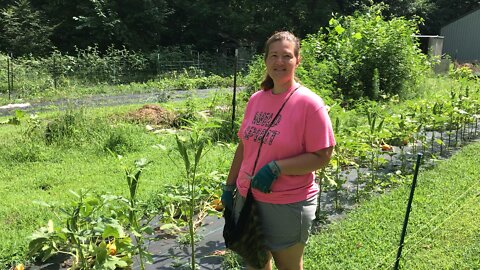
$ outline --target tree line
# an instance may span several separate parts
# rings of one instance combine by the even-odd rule
[[[265,39],[277,30],[290,30],[302,38],[317,32],[322,27],[327,26],[332,14],[349,15],[365,6],[383,2],[378,0],[290,0],[274,1],[228,0],[219,1],[211,0],[27,0],[3,0],[0,4],[0,51],[18,56],[26,55],[43,56],[56,50],[66,53],[96,45],[101,51],[111,47],[147,52],[163,47],[174,46],[191,46],[200,51],[215,51],[227,48],[250,47],[256,51],[261,50]],[[423,18],[423,23],[420,28],[422,34],[439,34],[440,28],[450,21],[479,7],[480,3],[476,0],[410,0],[385,0],[387,17]]]

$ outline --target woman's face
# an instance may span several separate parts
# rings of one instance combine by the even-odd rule
[[[280,40],[274,42],[270,44],[268,53],[265,61],[267,70],[267,72],[273,80],[275,84],[280,84],[288,82],[294,79],[295,68],[299,65],[300,59],[296,57],[294,52],[295,46],[293,42],[286,40]]]

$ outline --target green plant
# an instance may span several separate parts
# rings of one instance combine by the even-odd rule
[[[74,257],[72,269],[90,269],[94,267],[98,267],[108,269],[124,268],[132,263],[132,244],[130,238],[123,227],[119,222],[115,215],[108,216],[104,215],[107,210],[117,210],[116,215],[123,211],[121,208],[126,206],[126,200],[118,196],[106,195],[91,195],[87,192],[82,191],[78,194],[72,191],[71,192],[79,201],[73,201],[69,207],[63,207],[57,208],[52,205],[43,204],[53,210],[58,212],[57,217],[60,223],[58,225],[50,219],[46,227],[42,227],[33,234],[29,246],[29,253],[33,256],[40,256],[43,261],[56,254],[64,254]]]
[[[135,239],[136,247],[138,253],[140,265],[140,269],[145,270],[144,261],[145,259],[148,263],[153,261],[151,254],[146,250],[145,243],[144,238],[145,240],[144,234],[150,235],[153,234],[153,230],[149,224],[151,219],[146,221],[145,225],[141,224],[138,220],[142,217],[137,214],[140,212],[139,203],[137,197],[137,193],[139,186],[139,182],[142,172],[151,162],[145,159],[139,159],[134,162],[134,167],[125,168],[125,172],[128,186],[129,190],[129,200],[128,219],[131,230]]]
[[[191,192],[188,183],[180,183],[173,185],[166,185],[165,189],[169,191],[157,195],[152,203],[158,209],[162,212],[160,229],[172,235],[181,234],[183,227],[188,226],[188,217],[189,213]],[[197,174],[197,186],[196,193],[194,194],[196,203],[195,216],[193,223],[195,228],[199,224],[206,215],[218,215],[218,212],[214,209],[218,206],[216,202],[219,198],[218,190],[221,190],[222,181],[225,176],[217,171],[213,171],[208,175],[201,173]]]
[[[198,115],[197,110],[198,106],[197,102],[199,101],[195,99],[192,94],[189,94],[184,102],[185,106],[184,106],[176,112],[177,115],[173,121],[172,126],[178,128],[188,125],[192,123],[198,119]]]
[[[340,135],[340,129],[341,123],[339,118],[336,118],[334,124],[334,133],[337,137],[336,136],[337,143],[334,148],[334,157],[331,161],[331,165],[335,171],[333,181],[330,181],[334,188],[335,194],[335,209],[341,209],[339,198],[339,192],[343,190],[343,185],[347,179],[340,174],[342,170],[342,166],[345,166],[347,162],[346,153],[345,149],[341,146],[342,142]]]
[[[224,255],[223,254],[223,259],[222,263],[223,269],[225,269],[238,270],[243,269],[243,261],[241,257],[235,253],[234,252],[226,251]]]
[[[12,117],[8,118],[8,120],[0,122],[0,124],[5,124],[20,125],[21,122],[20,122],[25,116],[25,112],[21,110],[16,110],[15,113],[16,114]]]
[[[370,152],[370,163],[371,181],[372,187],[376,181],[377,175],[376,170],[378,163],[379,150],[383,135],[382,133],[385,132],[383,126],[385,119],[383,112],[376,102],[371,102],[365,107],[364,111],[366,115],[367,119],[367,135],[366,137],[367,141],[372,148]]]
[[[179,153],[184,165],[184,172],[188,187],[188,194],[189,204],[186,210],[189,233],[188,237],[191,248],[191,268],[196,270],[195,253],[195,227],[194,217],[197,207],[198,172],[198,168],[203,155],[205,154],[204,150],[205,146],[209,144],[208,138],[206,135],[206,130],[215,127],[215,125],[200,121],[195,123],[187,120],[190,125],[186,128],[189,134],[185,137],[175,134],[176,146],[175,150]]]
[[[44,133],[44,140],[47,145],[54,144],[54,143],[59,144],[63,143],[66,144],[75,142],[76,135],[82,132],[85,128],[85,115],[83,110],[76,111],[72,110],[68,110],[62,115],[58,118],[53,120],[47,124]]]
[[[140,176],[143,170],[150,162],[144,159],[136,160],[134,167],[126,167],[125,172],[130,195],[128,199],[118,196],[106,194],[93,194],[83,191],[79,193],[71,192],[78,200],[72,201],[69,207],[56,207],[43,202],[39,203],[56,212],[59,225],[50,220],[46,226],[39,229],[32,235],[29,245],[29,252],[31,256],[38,256],[44,261],[57,254],[65,254],[74,257],[72,269],[110,269],[125,268],[133,264],[133,256],[138,253],[140,264],[140,268],[144,270],[144,261],[152,261],[151,255],[144,246],[144,234],[152,234],[153,230],[149,225],[148,219],[145,225],[140,223],[139,218],[144,217],[138,214],[141,210],[137,197]],[[131,241],[130,233],[135,237],[135,243]]]
[[[405,151],[405,147],[411,142],[415,144],[413,137],[417,130],[418,125],[415,124],[417,123],[405,114],[395,114],[387,118],[387,121],[390,126],[391,138],[387,139],[387,143],[394,146],[398,146],[400,149],[401,169],[403,172],[406,168],[407,163]]]
[[[118,155],[123,155],[133,151],[137,150],[138,148],[132,135],[134,130],[124,127],[117,127],[110,130],[108,137],[107,137],[103,147],[103,151],[112,152]]]
[[[311,56],[305,56],[303,64],[306,74],[312,73],[324,77],[326,81],[319,84],[320,89],[327,85],[332,92],[334,98],[341,98],[346,101],[363,97],[375,99],[382,95],[399,95],[403,97],[409,96],[425,69],[423,63],[426,58],[420,52],[417,46],[417,41],[412,38],[412,34],[418,32],[417,25],[420,21],[394,17],[387,21],[382,15],[383,5],[374,5],[361,12],[357,11],[352,16],[334,16],[329,22],[328,28],[320,30],[318,34],[308,36],[302,43]],[[314,70],[319,68],[323,71],[319,74]],[[322,80],[316,77],[317,82]]]

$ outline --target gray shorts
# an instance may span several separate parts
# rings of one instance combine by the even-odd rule
[[[257,201],[260,214],[267,248],[272,251],[276,251],[284,249],[299,243],[306,244],[310,233],[312,224],[315,217],[315,213],[317,206],[317,196],[314,196],[304,201],[288,204],[272,204]],[[237,222],[238,217],[245,200],[246,199],[237,193],[234,204],[234,214]]]

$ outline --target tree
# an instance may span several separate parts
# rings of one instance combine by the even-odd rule
[[[25,55],[30,53],[34,53],[37,55],[44,55],[51,51],[53,46],[49,38],[52,33],[53,27],[49,26],[47,21],[43,19],[42,13],[38,11],[33,10],[28,0],[17,0],[11,5],[1,10],[0,15],[0,28],[3,33],[0,37],[1,50],[7,52],[12,53],[17,56]]]
[[[229,47],[242,45],[253,46],[260,51],[265,41],[274,31],[283,30],[289,30],[302,37],[309,33],[317,31],[320,26],[327,24],[329,18],[333,12],[337,11],[338,7],[334,0],[285,0],[280,2],[244,0],[227,0],[223,1],[207,0],[202,1],[180,0],[168,0],[168,5],[172,12],[166,22],[170,29],[166,33],[168,45],[185,44],[194,44],[200,50],[211,50],[220,47]]]
[[[438,35],[440,32],[440,28],[444,26],[451,21],[473,10],[480,8],[480,2],[477,0],[416,0],[336,0],[340,3],[340,13],[344,15],[350,14],[354,11],[360,9],[364,6],[370,6],[374,4],[382,4],[386,5],[385,14],[387,18],[400,17],[404,17],[407,19],[411,19],[415,17],[421,17],[424,21],[423,25],[420,25],[420,30],[422,34]]]
[[[127,48],[136,50],[141,49],[148,50],[156,47],[161,41],[161,35],[167,28],[164,24],[165,19],[170,13],[164,0],[108,0],[100,1],[90,0],[91,7],[84,14],[74,17],[78,22],[77,29],[87,29],[95,34],[98,43],[102,45],[125,45]]]
[[[162,43],[162,36],[164,31],[169,30],[164,20],[172,12],[168,8],[165,0],[58,0],[54,1],[48,0],[31,0],[33,5],[36,9],[44,11],[56,26],[52,40],[61,52],[73,51],[75,47],[82,48],[97,45],[99,49],[104,50],[113,45],[117,47],[125,47],[132,50],[150,50]]]

